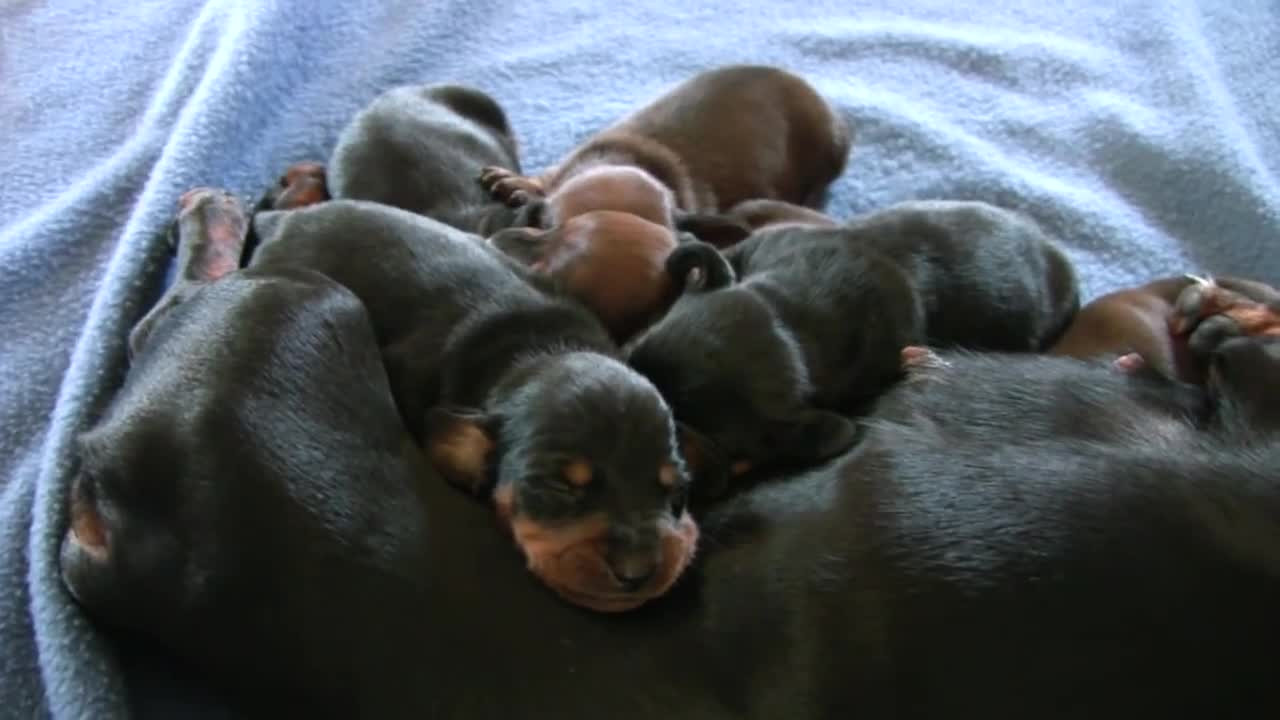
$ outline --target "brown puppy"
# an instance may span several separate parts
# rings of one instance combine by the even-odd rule
[[[1179,295],[1195,281],[1189,275],[1160,279],[1139,287],[1116,291],[1102,296],[1089,303],[1079,311],[1060,340],[1048,350],[1049,354],[1085,359],[1110,355],[1120,356],[1134,352],[1154,369],[1167,376],[1190,382],[1199,382],[1204,371],[1193,360],[1185,340],[1171,331],[1170,323]]]
[[[844,170],[851,143],[850,127],[805,80],[774,67],[740,65],[705,72],[680,85],[637,112],[590,138],[557,166],[536,177],[523,177],[506,168],[490,167],[481,174],[481,182],[497,197],[517,206],[542,197],[548,202],[543,223],[550,227],[566,220],[565,215],[595,210],[634,212],[650,219],[669,210],[690,213],[716,213],[749,199],[766,198],[819,207],[831,182]]]
[[[534,228],[512,228],[495,233],[487,242],[504,253],[521,261],[535,271],[549,276],[558,289],[574,297],[592,310],[606,326],[615,340],[621,343],[650,324],[666,310],[675,299],[674,285],[665,269],[666,258],[676,246],[676,240],[665,226],[631,213],[612,211],[592,211],[571,217],[567,222],[550,230]]]

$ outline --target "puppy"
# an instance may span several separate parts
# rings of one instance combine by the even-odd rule
[[[845,451],[856,437],[851,423],[832,413],[856,413],[884,389],[902,377],[900,354],[904,346],[922,343],[996,350],[1034,350],[1058,332],[1075,307],[1077,292],[1074,271],[1064,255],[1035,226],[1013,214],[981,203],[907,203],[860,219],[843,229],[786,223],[761,230],[721,254],[705,243],[693,242],[672,252],[667,268],[676,280],[696,274],[668,315],[629,346],[629,363],[660,387],[686,431],[691,452],[725,461],[736,474],[791,454],[793,461],[821,461]]]
[[[1167,376],[1190,382],[1203,382],[1208,369],[1196,360],[1205,354],[1192,352],[1189,342],[1217,344],[1222,334],[1235,335],[1248,330],[1256,334],[1273,334],[1280,304],[1267,286],[1241,279],[1227,278],[1220,283],[1188,275],[1157,280],[1140,287],[1117,291],[1097,298],[1082,309],[1059,341],[1049,350],[1050,354],[1081,358],[1114,357],[1125,367],[1138,362]],[[1188,329],[1188,317],[1194,317],[1202,305],[1211,310],[1212,321],[1200,328],[1194,339]]]
[[[675,299],[674,286],[665,269],[666,259],[678,243],[674,235],[664,226],[631,213],[601,210],[576,215],[554,229],[510,228],[495,233],[486,241],[493,247],[528,266],[532,271],[545,275],[556,288],[582,302],[600,318],[617,342],[622,343],[662,315]]]
[[[824,201],[828,186],[844,170],[851,144],[851,131],[845,122],[805,80],[779,69],[765,66],[735,65],[704,72],[679,85],[640,110],[587,140],[558,165],[537,177],[523,177],[505,167],[489,167],[480,178],[496,197],[519,205],[540,197],[547,200],[545,224],[552,227],[573,215],[592,210],[614,210],[634,213],[654,221],[674,221],[673,212],[719,212],[747,199],[770,198],[816,207]]]
[[[71,525],[63,542],[64,580],[90,616],[109,628],[151,637],[219,685],[234,688],[244,715],[270,717],[301,708],[314,717],[593,718],[765,719],[979,717],[983,718],[1272,716],[1280,707],[1271,669],[1280,630],[1280,490],[1273,472],[1280,459],[1274,424],[1260,424],[1242,438],[1233,414],[1268,388],[1280,367],[1274,339],[1245,335],[1208,350],[1224,381],[1217,392],[1117,371],[1108,364],[1026,354],[948,353],[881,399],[858,448],[827,467],[756,487],[712,508],[703,523],[706,551],[685,581],[659,603],[608,621],[566,606],[526,581],[508,546],[464,497],[433,481],[396,416],[367,315],[347,290],[312,272],[278,276],[252,268],[212,284],[162,318],[141,348],[123,389],[85,438],[69,498]],[[1186,391],[1209,400],[1208,418],[1176,399]],[[1101,427],[1069,420],[1112,412]],[[1230,358],[1251,345],[1247,363]]]
[[[299,211],[259,214],[254,221],[264,241],[250,266],[265,271],[301,268],[320,272],[351,290],[368,308],[396,400],[406,423],[443,477],[468,492],[490,498],[536,576],[568,601],[605,612],[629,610],[668,591],[690,561],[698,533],[686,507],[688,476],[678,450],[671,412],[651,383],[625,365],[601,324],[583,306],[532,285],[521,267],[460,231],[418,215],[365,201],[334,200]]]
[[[518,213],[493,199],[474,182],[482,167],[497,165],[519,169],[517,141],[501,105],[479,89],[456,85],[399,86],[383,93],[362,110],[341,133],[329,161],[329,181],[335,197],[377,202],[421,214],[465,231],[485,236],[516,221]]]
[[[1202,372],[1194,366],[1189,349],[1171,332],[1170,323],[1178,297],[1193,281],[1186,276],[1160,279],[1143,286],[1109,293],[1090,302],[1079,311],[1061,338],[1048,349],[1049,354],[1083,359],[1137,353],[1150,366],[1168,376],[1192,382],[1202,379]]]
[[[850,242],[879,251],[903,269],[921,300],[926,318],[928,344],[937,347],[964,347],[976,350],[1040,352],[1062,333],[1079,308],[1079,287],[1074,267],[1062,249],[1027,216],[982,202],[958,201],[920,201],[903,203],[851,220],[846,231]]]

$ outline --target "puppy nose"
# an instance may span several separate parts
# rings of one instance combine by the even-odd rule
[[[636,592],[645,586],[655,575],[657,568],[657,559],[649,554],[628,553],[612,560],[610,564],[613,575],[621,587],[627,592]]]

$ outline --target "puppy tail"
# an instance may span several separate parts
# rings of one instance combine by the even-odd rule
[[[736,279],[734,271],[727,259],[711,244],[697,240],[690,240],[682,243],[669,254],[665,263],[665,268],[678,292],[700,292],[716,290],[732,285]]]

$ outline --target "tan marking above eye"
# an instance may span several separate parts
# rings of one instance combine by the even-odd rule
[[[745,460],[740,460],[732,463],[730,470],[731,474],[735,476],[741,475],[749,471],[752,466],[750,462]]]
[[[675,466],[670,463],[664,463],[661,467],[658,473],[659,482],[662,486],[670,488],[675,486],[677,479],[677,472]]]
[[[564,476],[572,486],[583,487],[587,485],[592,481],[593,475],[593,471],[589,462],[582,458],[578,458],[569,462],[565,467],[563,471]]]

